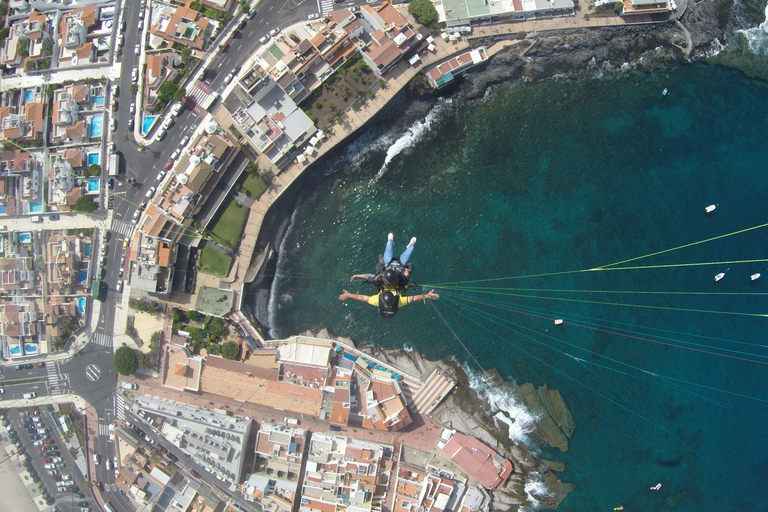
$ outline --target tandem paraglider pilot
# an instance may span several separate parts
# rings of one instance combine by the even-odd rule
[[[343,289],[343,293],[339,297],[340,300],[352,299],[378,307],[380,316],[385,319],[393,318],[399,308],[415,301],[422,301],[427,299],[434,300],[438,299],[439,295],[433,290],[425,294],[421,294],[410,296],[406,296],[399,293],[398,290],[384,290],[372,296],[361,294],[350,293],[349,291]]]

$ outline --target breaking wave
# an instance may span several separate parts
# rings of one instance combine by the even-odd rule
[[[525,406],[520,399],[508,390],[501,389],[492,382],[462,364],[464,370],[468,377],[470,386],[478,395],[484,401],[490,405],[497,421],[504,423],[509,427],[509,439],[523,443],[532,451],[536,451],[536,446],[528,435],[533,431],[539,418],[530,412]]]
[[[762,22],[759,26],[745,29],[741,29],[737,31],[739,34],[743,35],[747,43],[748,48],[755,54],[760,55],[768,55],[768,4],[765,10],[766,20]]]
[[[445,99],[441,99],[427,114],[424,119],[413,124],[407,131],[391,144],[387,151],[384,163],[370,183],[372,185],[381,178],[392,160],[401,153],[411,148],[428,134],[435,123],[442,119],[443,115],[447,108],[453,101],[449,98]]]

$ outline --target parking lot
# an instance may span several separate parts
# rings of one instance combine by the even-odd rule
[[[3,427],[2,434],[3,460],[11,462],[17,475],[26,485],[26,489],[40,510],[85,512],[87,510],[98,510],[94,499],[85,487],[83,477],[70,451],[71,444],[64,440],[58,409],[53,407],[34,407],[15,410],[0,410],[0,421]]]

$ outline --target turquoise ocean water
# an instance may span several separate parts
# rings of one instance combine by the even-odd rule
[[[768,227],[748,229],[768,223],[768,151],[764,143],[768,127],[768,85],[727,69],[709,65],[687,65],[651,74],[632,73],[588,79],[505,84],[492,89],[482,100],[441,100],[435,106],[414,105],[398,123],[371,128],[306,184],[281,251],[270,307],[273,335],[283,336],[321,327],[364,343],[418,349],[429,357],[456,358],[474,375],[495,366],[505,378],[560,389],[578,424],[568,454],[541,452],[569,465],[560,478],[579,485],[561,509],[572,511],[602,510],[705,511],[768,510],[767,482],[768,358],[768,261],[748,261],[768,258]],[[434,304],[411,304],[390,321],[380,320],[375,308],[354,301],[343,305],[337,298],[342,289],[370,291],[347,282],[352,273],[372,271],[389,231],[395,234],[397,255],[411,236],[417,236],[414,279],[443,294]],[[520,407],[504,403],[508,415],[522,414]],[[718,206],[711,215],[704,212],[710,203]],[[492,390],[479,389],[502,404]],[[514,434],[526,442],[525,427]],[[659,492],[648,488],[662,482]]]

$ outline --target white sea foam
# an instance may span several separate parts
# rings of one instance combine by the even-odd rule
[[[552,497],[552,493],[543,480],[538,472],[532,472],[528,474],[528,479],[524,485],[524,490],[527,496],[527,500],[532,510],[539,510],[541,504],[540,500],[546,498]]]
[[[410,148],[411,148],[425,136],[436,122],[441,119],[448,105],[453,101],[449,98],[440,100],[427,114],[424,119],[415,123],[401,136],[391,144],[386,154],[385,160],[381,168],[369,185],[372,185],[382,177],[391,161],[398,155]]]
[[[327,169],[323,174],[326,176],[333,174],[342,168],[347,165],[355,165],[372,152],[380,150],[391,145],[394,140],[394,136],[390,133],[381,134],[376,130],[372,129],[367,131],[353,142],[345,147],[340,156],[332,160]]]
[[[289,258],[281,257],[287,248],[286,244],[294,228],[296,220],[299,216],[299,212],[301,208],[297,206],[292,213],[289,225],[281,241],[280,245],[277,249],[278,253],[278,258],[274,277],[271,284],[269,298],[267,306],[268,323],[271,327],[269,333],[271,337],[278,337],[278,333],[273,329],[276,324],[278,309],[279,311],[281,305],[290,304],[293,298],[289,293],[283,293],[278,297],[277,292],[280,288],[280,284],[281,280],[284,276],[284,269],[286,262]]]
[[[745,37],[749,49],[754,53],[760,55],[768,55],[768,5],[766,5],[765,11],[766,19],[757,27],[753,27],[736,31]]]
[[[502,390],[492,382],[485,379],[479,374],[471,370],[464,364],[463,368],[468,377],[470,387],[477,392],[481,399],[490,405],[495,413],[495,419],[509,426],[509,438],[515,441],[522,442],[532,451],[537,451],[528,434],[535,429],[535,425],[539,418],[534,415],[527,409],[519,398],[508,391]]]

